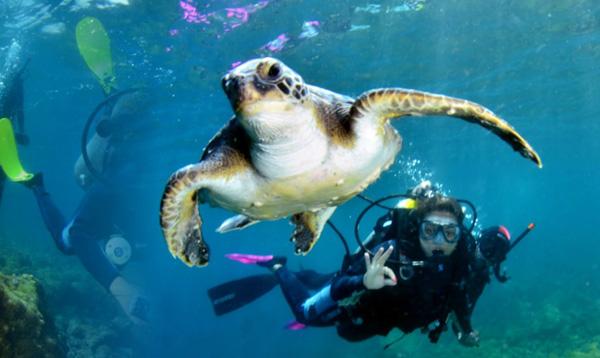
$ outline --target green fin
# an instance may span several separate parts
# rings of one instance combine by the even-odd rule
[[[261,274],[247,277],[222,284],[209,289],[208,294],[212,304],[215,314],[219,316],[229,313],[243,307],[261,297],[278,285],[276,277],[272,274]]]
[[[76,39],[79,51],[87,65],[97,78],[105,93],[108,94],[116,87],[116,81],[113,70],[113,65],[110,44],[110,40],[107,33],[102,24],[98,19],[91,17],[87,17],[79,21],[76,27]]]
[[[11,122],[8,118],[2,118],[0,121],[0,164],[6,176],[13,182],[20,182],[30,180],[34,176],[24,170],[20,162],[13,130]]]

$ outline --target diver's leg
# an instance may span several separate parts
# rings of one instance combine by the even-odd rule
[[[115,201],[114,193],[97,183],[88,189],[67,231],[73,251],[85,268],[97,282],[101,284],[117,301],[126,315],[135,323],[141,323],[147,320],[148,312],[147,300],[142,295],[139,288],[127,281],[120,273],[118,269],[107,257],[101,245],[102,236],[111,230],[115,218],[111,214],[111,207]]]
[[[118,270],[106,256],[99,240],[108,235],[112,228],[112,219],[111,202],[113,198],[110,191],[100,184],[94,184],[86,192],[65,232],[72,247],[74,252],[78,257],[88,272],[104,287],[108,289],[111,283],[119,274]]]
[[[330,285],[327,285],[313,295],[296,275],[283,266],[274,271],[278,280],[283,294],[298,322],[308,325],[317,326],[328,326],[334,324],[336,315],[334,310],[337,305],[331,298],[330,293]]]
[[[137,287],[128,282],[124,277],[120,276],[119,270],[112,264],[106,256],[97,238],[88,232],[89,227],[82,227],[76,218],[69,230],[69,240],[74,253],[75,253],[84,267],[98,283],[104,287],[115,299],[119,304],[126,315],[135,323],[139,324],[147,320],[148,312],[148,308],[147,299],[144,298]]]
[[[295,272],[295,277],[302,282],[305,287],[313,292],[315,290],[319,290],[329,283],[332,279],[336,273],[329,273],[323,274],[309,269]]]
[[[310,292],[296,276],[295,274],[290,271],[285,267],[281,267],[274,272],[280,285],[283,294],[294,314],[297,320],[304,323],[305,319],[302,304],[311,296]]]
[[[74,224],[70,228],[68,236],[73,250],[86,270],[92,275],[94,279],[109,291],[111,283],[119,276],[119,271],[106,257],[99,242],[91,234],[87,233],[85,229]]]
[[[23,183],[31,189],[36,199],[42,218],[47,229],[54,241],[58,249],[64,254],[72,254],[72,251],[66,239],[62,234],[66,224],[65,218],[55,204],[50,195],[46,190],[44,186],[42,173],[38,173],[30,180]]]

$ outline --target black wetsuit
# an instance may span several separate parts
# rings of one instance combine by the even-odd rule
[[[391,259],[402,260],[405,264],[386,264],[396,272],[399,284],[376,290],[367,290],[363,284],[363,276],[366,269],[362,255],[357,255],[347,269],[337,274],[321,290],[308,290],[295,275],[284,267],[275,272],[287,301],[299,322],[313,326],[330,326],[336,324],[339,336],[351,341],[360,341],[376,335],[386,335],[394,328],[398,328],[405,332],[410,332],[418,328],[425,328],[438,321],[437,329],[430,330],[430,338],[434,343],[439,338],[449,313],[454,312],[463,331],[471,332],[470,315],[472,308],[465,283],[467,278],[470,261],[466,259],[472,249],[470,236],[466,235],[462,238],[454,253],[448,258],[436,260],[426,260],[418,243],[418,231],[407,222],[393,222],[385,228],[380,223],[392,218],[387,215],[380,220],[375,232],[380,235],[379,244],[372,242],[373,251],[391,244],[395,246]],[[424,266],[413,266],[408,264],[422,262]],[[412,267],[412,275],[409,274],[408,266]]]
[[[486,285],[491,282],[491,276],[490,267],[487,260],[482,256],[480,252],[477,252],[475,256],[471,261],[469,265],[469,274],[467,279],[465,282],[465,291],[467,295],[468,303],[468,314],[471,315],[475,307],[476,303],[480,297]]]
[[[119,274],[119,269],[105,256],[102,239],[107,239],[111,234],[120,233],[129,238],[133,237],[130,219],[133,215],[133,208],[125,203],[126,194],[101,183],[95,183],[88,188],[76,211],[71,220],[67,221],[46,190],[42,181],[30,185],[37,201],[45,225],[59,250],[65,254],[77,256],[88,272],[105,288],[109,289],[111,283]]]

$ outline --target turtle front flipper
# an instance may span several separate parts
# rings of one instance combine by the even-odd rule
[[[296,226],[291,239],[295,246],[295,253],[299,255],[306,255],[312,248],[319,238],[324,227],[327,221],[335,211],[336,207],[328,207],[315,211],[311,211],[294,214],[291,218],[292,223]]]
[[[209,258],[209,248],[203,239],[201,230],[202,222],[198,208],[197,192],[208,184],[205,165],[200,163],[195,165],[189,165],[180,169],[171,175],[162,196],[160,211],[160,223],[171,254],[179,258],[189,266],[204,266],[208,264]]]
[[[198,207],[198,194],[201,189],[216,190],[216,183],[223,180],[223,170],[226,165],[223,161],[207,160],[193,165],[189,165],[178,170],[172,174],[166,186],[161,200],[160,215],[160,224],[170,252],[189,266],[204,266],[208,264],[209,258],[209,249],[203,238],[201,229],[202,223]]]
[[[542,164],[540,157],[524,138],[519,135],[508,123],[498,117],[490,110],[476,103],[461,99],[446,96],[411,90],[392,88],[368,91],[361,95],[354,103],[349,114],[356,122],[364,118],[375,117],[382,125],[390,119],[405,116],[441,115],[460,118],[469,122],[478,124],[494,133],[523,156],[533,161],[541,168]]]

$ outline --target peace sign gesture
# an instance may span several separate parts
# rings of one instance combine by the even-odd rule
[[[363,277],[363,283],[366,288],[370,290],[376,290],[386,286],[392,286],[396,285],[397,281],[395,274],[389,267],[385,266],[385,263],[392,253],[393,251],[393,246],[391,246],[384,252],[384,248],[380,248],[371,259],[369,253],[365,253],[364,257],[365,257],[366,272]]]

